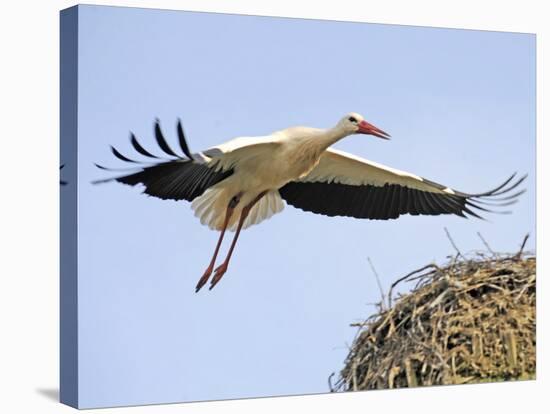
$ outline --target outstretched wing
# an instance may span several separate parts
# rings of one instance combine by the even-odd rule
[[[500,207],[515,203],[517,197],[526,190],[519,191],[511,195],[507,194],[518,186],[527,176],[516,179],[514,174],[498,187],[490,191],[476,194],[463,193],[415,175],[375,163],[338,150],[328,148],[322,156],[320,162],[308,175],[297,181],[290,182],[278,190],[288,204],[306,211],[329,216],[345,216],[380,220],[394,219],[404,214],[419,215],[429,215],[452,214],[464,217],[468,215],[481,218],[480,211],[493,212],[487,206]],[[506,194],[506,197],[497,197]]]
[[[96,164],[99,169],[110,171],[131,171],[119,176],[94,181],[94,184],[116,181],[133,186],[141,183],[145,187],[144,193],[161,199],[184,200],[191,201],[203,194],[207,189],[230,176],[233,172],[233,168],[221,168],[218,157],[222,153],[218,150],[214,149],[194,154],[190,152],[180,121],[178,119],[177,130],[179,144],[184,156],[178,154],[170,146],[164,137],[158,119],[153,127],[157,143],[160,148],[167,156],[161,157],[153,154],[141,145],[133,133],[130,136],[131,145],[138,154],[153,161],[139,161],[127,157],[111,146],[112,153],[120,160],[133,165],[128,169],[112,169]]]

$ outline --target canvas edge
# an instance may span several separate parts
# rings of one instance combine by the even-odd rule
[[[77,264],[78,248],[78,223],[77,218],[78,194],[77,135],[78,121],[78,5],[59,11],[60,80],[60,164],[64,167],[60,171],[65,185],[60,185],[60,301],[60,337],[59,396],[60,402],[75,408],[79,407],[78,390],[78,268]]]

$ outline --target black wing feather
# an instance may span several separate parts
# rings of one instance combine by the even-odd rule
[[[160,158],[152,154],[144,148],[141,145],[137,140],[137,139],[133,133],[131,133],[131,143],[135,150],[139,153],[147,157],[157,159]]]
[[[193,156],[189,148],[186,140],[181,122],[182,121],[178,119],[177,128],[178,139],[179,141],[180,147],[184,153],[189,159],[193,159]]]
[[[444,193],[424,191],[395,184],[387,184],[383,186],[365,185],[352,185],[333,182],[307,182],[299,181],[291,182],[279,189],[282,198],[289,204],[300,209],[329,216],[344,216],[367,219],[379,219],[383,220],[394,219],[403,214],[420,215],[431,215],[452,214],[464,217],[468,215],[478,218],[483,219],[478,211],[507,213],[500,211],[494,211],[482,207],[476,203],[491,201],[491,206],[500,207],[508,205],[524,192],[523,190],[504,198],[493,199],[494,196],[505,194],[516,188],[525,180],[525,176],[513,182],[515,173],[501,185],[490,191],[477,194],[470,194],[458,192],[453,193]],[[424,180],[436,188],[442,190],[447,187]]]
[[[172,161],[145,168],[138,172],[130,175],[114,178],[116,181],[133,186],[139,184],[143,184],[145,188],[144,193],[161,199],[182,200],[191,201],[203,194],[205,190],[223,180],[232,174],[232,170],[221,172],[217,172],[204,164],[199,164],[192,161]],[[193,175],[192,181],[187,179]],[[201,185],[196,185],[199,181]]]
[[[158,119],[155,123],[154,130],[156,139],[159,146],[166,154],[179,158],[180,158],[170,147],[165,139],[161,129]]]
[[[139,162],[131,159],[130,159],[119,152],[115,147],[112,146],[110,147],[113,154],[119,159],[126,162],[134,163],[138,163]]]
[[[207,163],[204,157],[194,157],[189,150],[180,124],[178,121],[178,133],[181,148],[190,159],[185,159],[176,154],[169,146],[161,130],[157,119],[154,126],[155,137],[158,145],[163,152],[177,158],[173,159],[161,159],[148,151],[138,142],[136,137],[132,133],[130,140],[133,148],[140,154],[149,158],[156,158],[157,162],[144,163],[127,157],[111,146],[111,150],[117,159],[136,165],[129,169],[114,169],[95,164],[100,169],[110,171],[132,171],[123,175],[94,181],[95,184],[116,181],[133,186],[140,184],[144,186],[144,193],[161,199],[182,200],[191,201],[203,194],[207,189],[233,174],[233,170],[218,170],[215,164]]]

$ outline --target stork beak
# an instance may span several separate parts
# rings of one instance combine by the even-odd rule
[[[382,130],[364,120],[358,124],[358,128],[357,133],[366,134],[372,135],[380,138],[388,140],[390,139],[390,135]]]

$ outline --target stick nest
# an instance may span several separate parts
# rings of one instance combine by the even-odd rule
[[[472,259],[459,254],[443,267],[431,264],[408,274],[394,283],[415,281],[416,285],[410,293],[398,296],[394,305],[380,302],[378,312],[359,325],[358,332],[339,378],[331,391],[348,391],[509,380],[534,378],[536,365],[536,285],[536,257],[524,257],[521,251],[515,255],[477,254]]]

